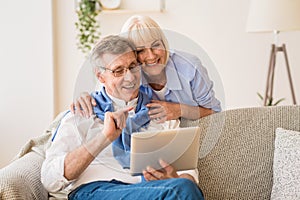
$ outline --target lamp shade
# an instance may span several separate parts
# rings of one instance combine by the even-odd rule
[[[250,0],[250,6],[246,30],[248,32],[262,32],[281,31],[285,31],[300,30],[300,0]]]

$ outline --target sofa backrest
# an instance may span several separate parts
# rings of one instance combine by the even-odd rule
[[[199,185],[203,191],[206,199],[211,199],[215,200],[220,199],[270,199],[272,187],[273,165],[275,131],[277,127],[281,127],[285,129],[300,131],[300,106],[278,106],[276,107],[266,107],[246,108],[223,111],[195,121],[183,120],[181,124],[182,127],[199,125],[202,133],[201,142],[200,156],[198,164],[199,174]]]

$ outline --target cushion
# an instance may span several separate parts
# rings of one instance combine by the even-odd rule
[[[275,141],[274,160],[273,165],[273,184],[271,196],[271,199],[275,200],[276,199],[300,199],[300,138],[300,132],[288,130],[281,128],[276,128]]]

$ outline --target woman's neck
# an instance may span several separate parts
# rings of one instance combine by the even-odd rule
[[[148,83],[151,87],[153,89],[158,91],[162,89],[166,84],[167,80],[166,75],[164,70],[161,74],[155,76],[151,76],[151,77],[147,75],[145,75],[145,77]]]

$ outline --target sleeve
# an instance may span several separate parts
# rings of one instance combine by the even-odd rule
[[[199,183],[199,176],[198,178],[199,174],[198,169],[193,169],[195,170],[189,170],[179,171],[178,173],[179,175],[185,173],[189,174],[189,175],[193,176],[193,177],[198,185]]]
[[[64,164],[65,158],[67,154],[80,146],[85,144],[88,140],[94,137],[99,133],[102,133],[103,125],[102,121],[97,119],[94,115],[88,119],[82,117],[78,115],[74,115],[70,112],[62,121],[55,138],[50,147],[46,152],[46,158],[42,165],[41,174],[41,181],[45,188],[50,192],[54,193],[63,190],[76,180],[67,180],[64,176]]]
[[[221,108],[219,100],[215,97],[215,93],[213,89],[213,83],[210,79],[208,75],[207,69],[202,65],[200,60],[198,58],[194,63],[196,71],[195,70],[195,75],[193,79],[190,84],[191,84],[192,92],[194,96],[194,99],[197,101],[198,105],[203,107],[212,109],[216,112],[220,112]]]
[[[74,126],[73,119],[73,114],[69,113],[62,121],[60,127],[57,132],[57,134],[49,149],[47,149],[46,154],[46,158],[42,165],[41,174],[41,181],[45,188],[50,192],[56,192],[61,190],[68,186],[73,181],[68,181],[64,176],[64,160],[67,154],[72,148],[80,146],[80,141],[79,136],[75,130],[78,128]]]

